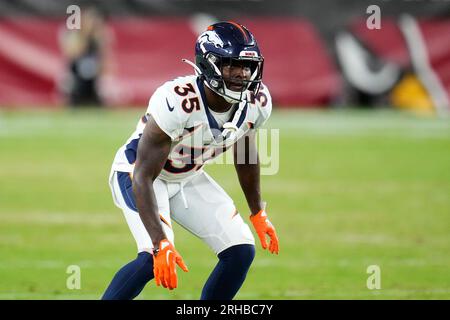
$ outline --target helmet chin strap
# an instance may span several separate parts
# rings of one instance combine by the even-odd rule
[[[220,92],[220,91],[213,87],[205,80],[204,79],[204,84],[214,92],[223,98],[226,102],[231,103],[239,103],[243,101],[239,99],[241,95],[240,93],[233,92],[233,91],[226,88],[222,88],[224,89],[224,93]],[[242,92],[242,97],[246,97],[246,91],[245,91],[243,92]]]
[[[226,102],[231,103],[238,103],[242,101],[240,100],[239,99],[230,97],[230,95],[228,94],[226,95],[221,95],[224,99]]]
[[[232,121],[224,123],[223,127],[222,138],[222,142],[226,140],[230,140],[232,141],[236,140],[236,134],[238,130],[237,124],[244,108],[247,104],[240,104],[238,109],[235,113]],[[222,94],[215,89],[211,87],[209,83],[205,79],[204,84],[209,88],[218,94],[225,99],[228,103],[239,103],[244,100],[242,98],[247,96],[247,89],[239,93],[233,91],[227,88],[224,83],[224,94]],[[201,75],[202,73],[198,67],[192,62],[186,59],[182,59],[182,61],[192,66],[196,72],[197,75]]]
[[[224,140],[232,140],[232,141],[236,140],[236,135],[238,130],[237,123],[238,122],[243,110],[246,105],[246,103],[241,103],[243,104],[240,104],[238,109],[235,113],[233,118],[231,122],[226,122],[223,126],[224,129],[222,133],[222,136]]]
[[[231,90],[226,87],[226,84],[224,84],[224,93],[223,97],[227,102],[232,103],[241,102],[244,100],[242,99],[245,95],[246,97],[246,91],[248,90],[244,90],[241,92],[236,92]]]

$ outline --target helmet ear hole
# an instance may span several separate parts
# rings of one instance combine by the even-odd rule
[[[207,55],[207,59],[209,59],[212,63],[217,64],[219,62],[219,58],[213,54],[209,54]]]

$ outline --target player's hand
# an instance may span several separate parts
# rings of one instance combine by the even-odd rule
[[[155,281],[157,286],[164,285],[162,286],[171,290],[177,287],[177,280],[176,263],[183,271],[188,272],[188,269],[184,262],[182,258],[171,243],[166,239],[160,241],[159,250],[155,250],[153,257],[154,261],[154,265],[153,272],[154,270]]]
[[[279,243],[277,235],[274,227],[267,217],[266,211],[263,209],[256,214],[249,217],[257,233],[264,250],[268,247],[270,252],[278,254],[279,250]],[[269,247],[267,244],[266,235],[268,235],[270,239]]]

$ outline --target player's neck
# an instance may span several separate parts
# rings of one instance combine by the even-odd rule
[[[204,85],[206,100],[207,100],[208,107],[213,111],[221,113],[228,111],[233,105],[232,103],[228,103],[225,99],[214,92],[208,87]]]

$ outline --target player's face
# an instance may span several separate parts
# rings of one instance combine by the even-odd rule
[[[222,67],[222,74],[226,84],[227,88],[233,91],[241,92],[242,89],[245,84],[244,84],[243,80],[249,80],[251,76],[251,61],[245,61],[233,60],[225,64]]]

